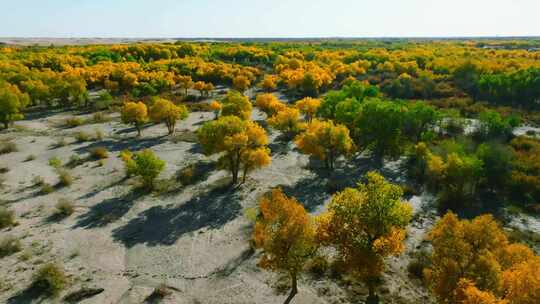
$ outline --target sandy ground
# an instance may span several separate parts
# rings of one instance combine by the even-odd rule
[[[227,172],[216,170],[212,164],[215,158],[203,155],[199,145],[190,141],[172,141],[163,125],[151,126],[144,129],[142,137],[136,138],[134,129],[120,123],[116,114],[111,122],[85,125],[71,129],[60,128],[57,124],[74,113],[57,113],[16,122],[16,128],[0,133],[0,140],[10,139],[18,146],[18,152],[0,155],[0,166],[9,167],[0,196],[15,213],[20,225],[0,231],[1,237],[9,235],[22,238],[23,251],[0,260],[0,303],[59,303],[60,300],[36,298],[29,289],[32,273],[43,263],[54,261],[63,265],[70,278],[69,286],[60,297],[84,287],[104,288],[104,292],[81,302],[101,304],[114,303],[144,303],[155,287],[165,283],[173,293],[162,303],[280,303],[287,297],[275,289],[280,276],[257,268],[258,254],[251,251],[248,244],[253,226],[243,213],[256,206],[258,197],[273,187],[279,186],[302,202],[311,213],[321,212],[335,190],[354,185],[367,170],[377,169],[394,182],[405,182],[400,160],[376,165],[364,154],[341,164],[334,174],[328,174],[319,169],[320,165],[297,151],[293,144],[280,141],[277,133],[270,130],[272,164],[252,174],[245,185],[234,191],[223,186],[228,179]],[[433,302],[419,282],[408,277],[406,268],[411,251],[421,246],[425,231],[433,224],[435,217],[430,207],[434,197],[425,194],[409,199],[417,215],[410,226],[406,253],[397,258],[390,258],[380,291],[385,303],[429,303]],[[192,164],[197,164],[206,168],[205,178],[193,185],[184,187],[177,183],[160,195],[134,192],[132,181],[124,179],[123,165],[118,156],[123,149],[138,150],[150,148],[168,164],[159,178],[164,182],[174,177],[178,170]],[[300,292],[293,303],[361,303],[367,294],[366,288],[358,284],[344,285],[326,277],[319,279],[306,275],[300,281]],[[97,161],[89,160],[69,170],[75,179],[72,185],[47,194],[40,194],[33,180],[38,175],[51,184],[57,183],[57,175],[47,160],[56,156],[65,164],[73,154],[86,158],[90,148],[104,145],[111,153],[101,167]],[[205,121],[214,118],[210,112],[195,112],[177,125],[177,135],[193,132]],[[58,221],[51,216],[59,198],[68,198],[76,204],[76,212],[68,218]],[[77,143],[73,137],[74,132],[83,131],[92,133],[99,129],[105,135],[101,141]],[[264,122],[264,114],[254,110],[253,120]],[[64,137],[68,145],[57,148],[54,143]],[[35,159],[27,161],[28,155],[34,155]]]

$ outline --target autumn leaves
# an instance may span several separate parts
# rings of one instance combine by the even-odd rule
[[[275,189],[260,199],[260,212],[255,225],[253,240],[256,248],[262,249],[262,255],[259,264],[262,268],[288,273],[291,280],[291,293],[284,303],[289,303],[297,293],[297,280],[309,260],[321,255],[324,247],[333,248],[337,253],[335,260],[341,264],[343,268],[363,281],[370,287],[370,297],[375,297],[375,283],[384,269],[384,257],[400,254],[404,248],[405,228],[411,219],[412,209],[408,204],[401,200],[402,194],[401,188],[388,182],[379,173],[371,172],[366,175],[367,182],[359,184],[357,188],[348,188],[334,195],[328,207],[328,211],[316,217],[311,217],[296,199],[287,197],[280,189]]]
[[[153,98],[153,104],[150,108],[150,114],[146,104],[140,101],[138,102],[126,102],[123,106],[121,112],[121,118],[124,123],[131,124],[136,128],[139,137],[141,134],[141,127],[151,119],[155,123],[164,123],[166,126],[170,135],[174,133],[177,120],[182,120],[188,117],[188,110],[183,104],[177,105],[167,99],[159,98]]]

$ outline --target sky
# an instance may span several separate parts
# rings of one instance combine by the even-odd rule
[[[122,37],[143,38],[240,37],[408,37],[516,36],[540,36],[540,0],[265,0],[56,0],[0,0],[0,37]]]

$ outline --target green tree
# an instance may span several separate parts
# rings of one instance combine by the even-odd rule
[[[147,149],[133,154],[128,151],[124,151],[121,156],[121,157],[124,162],[126,170],[128,176],[139,176],[143,182],[143,186],[147,189],[151,190],[154,186],[154,181],[165,167],[165,162],[157,157],[152,150]]]
[[[252,110],[252,105],[248,98],[242,94],[236,91],[229,91],[227,95],[221,102],[222,106],[221,115],[223,116],[227,116],[231,115],[236,116],[242,119],[246,120],[250,118]]]
[[[356,121],[356,134],[361,145],[372,151],[379,156],[396,156],[400,155],[403,149],[404,138],[403,134],[404,118],[406,109],[402,105],[389,101],[373,99],[364,102],[361,110],[361,114]]]

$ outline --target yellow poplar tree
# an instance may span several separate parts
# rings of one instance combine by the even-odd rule
[[[231,172],[233,185],[237,183],[240,170],[243,169],[245,174],[255,169],[268,165],[270,162],[270,152],[267,148],[268,140],[265,130],[253,121],[243,120],[235,116],[222,116],[217,120],[211,121],[204,124],[198,131],[198,137],[205,153],[208,155],[219,153],[223,153],[219,161],[220,165]]]
[[[348,128],[341,124],[336,125],[331,121],[326,121],[312,120],[307,126],[306,130],[295,138],[296,145],[304,153],[312,155],[324,161],[326,168],[333,170],[336,159],[341,155],[349,155],[355,148],[349,132]]]
[[[157,98],[154,103],[150,110],[150,117],[155,123],[159,123],[163,122],[167,127],[169,134],[173,134],[175,130],[175,127],[177,120],[182,120],[188,117],[188,110],[186,106],[182,105],[176,105],[172,102],[168,100],[161,98]]]
[[[317,247],[315,240],[315,228],[312,220],[302,205],[294,198],[289,198],[283,193],[281,189],[275,189],[260,199],[260,215],[256,222],[253,237],[255,247],[263,250],[261,259],[259,263],[260,267],[274,271],[282,271],[287,272],[291,280],[291,291],[284,303],[289,304],[298,291],[297,284],[297,278],[304,268],[305,263],[315,254]]]
[[[375,286],[376,281],[380,276],[384,268],[384,258],[392,255],[397,256],[403,251],[404,247],[403,243],[406,233],[405,229],[412,217],[412,209],[410,205],[402,200],[403,191],[400,186],[390,183],[382,176],[374,171],[366,174],[367,182],[358,184],[358,188],[347,188],[333,196],[326,213],[320,216],[319,220],[318,235],[322,244],[334,247],[337,251],[340,259],[349,270],[369,286],[369,301],[376,301]]]
[[[300,100],[296,102],[296,107],[299,109],[301,113],[305,115],[307,121],[311,121],[314,118],[317,111],[321,104],[321,100],[319,99],[315,99],[310,97],[306,97],[306,98]]]
[[[148,111],[147,107],[144,103],[139,101],[140,102],[126,102],[123,107],[121,111],[121,118],[124,123],[134,125],[137,130],[137,135],[140,136],[141,134],[141,126],[148,121]]]

